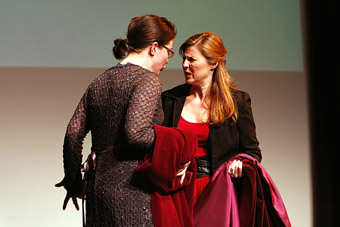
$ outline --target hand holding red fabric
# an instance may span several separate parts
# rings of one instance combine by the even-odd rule
[[[151,185],[154,191],[151,195],[151,204],[154,223],[156,227],[170,226],[175,227],[193,227],[193,196],[196,174],[196,162],[194,157],[198,144],[196,135],[189,131],[155,125],[156,141],[154,149],[151,155],[141,162],[136,169],[137,173],[141,174]]]

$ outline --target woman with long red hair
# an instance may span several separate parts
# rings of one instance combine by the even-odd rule
[[[236,88],[227,70],[225,59],[227,52],[220,37],[214,33],[204,32],[190,37],[180,46],[180,53],[183,58],[182,66],[186,83],[164,92],[162,96],[162,102],[164,113],[164,126],[188,129],[195,133],[198,139],[198,145],[196,153],[197,177],[195,182],[194,199],[195,204],[194,213],[194,226],[265,226],[269,223],[273,223],[271,218],[265,219],[274,212],[266,212],[273,207],[267,201],[262,203],[262,198],[256,197],[262,193],[257,191],[260,187],[254,179],[261,179],[264,170],[258,171],[258,167],[262,157],[256,134],[256,129],[251,106],[251,100],[249,94]],[[262,207],[263,215],[261,220],[257,219],[258,207]],[[268,185],[272,186],[272,182],[267,181]],[[286,214],[285,210],[279,214]],[[280,220],[274,223],[283,223]],[[287,220],[285,215],[283,220]],[[264,196],[268,195],[267,191]]]

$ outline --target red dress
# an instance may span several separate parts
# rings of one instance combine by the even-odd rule
[[[178,124],[178,128],[190,129],[193,132],[197,135],[198,139],[198,146],[197,151],[195,157],[199,157],[206,156],[207,154],[207,147],[209,132],[209,124],[207,123],[193,123],[186,120],[181,116]],[[194,195],[194,204],[195,204],[197,200],[209,182],[210,180],[210,176],[207,176],[199,178],[196,179]]]

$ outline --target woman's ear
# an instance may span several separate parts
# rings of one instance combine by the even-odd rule
[[[213,63],[211,65],[211,71],[214,71],[216,67],[217,67],[219,63],[217,62]]]
[[[153,42],[155,43],[152,43],[149,50],[149,54],[152,56],[153,56],[157,53],[158,49],[159,46],[157,42]]]

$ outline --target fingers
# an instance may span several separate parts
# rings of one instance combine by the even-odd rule
[[[188,166],[186,167],[184,168],[186,169],[184,169],[179,172],[177,172],[176,176],[180,176],[181,177],[180,181],[181,185],[183,184],[186,174],[186,170]]]
[[[72,199],[73,203],[77,210],[79,210],[79,206],[77,201],[77,197],[72,197]]]
[[[180,176],[185,175],[185,174],[187,167],[186,168],[179,170],[176,174],[176,176]]]
[[[184,173],[181,177],[180,184],[182,185],[184,181],[185,177],[185,175]]]
[[[63,210],[65,210],[67,206],[68,201],[69,203],[70,198],[72,198],[73,203],[76,209],[79,210],[79,206],[77,201],[77,197],[81,198],[81,196],[77,195],[69,194],[71,193],[67,192],[63,203]],[[64,186],[64,181],[62,181],[56,184],[55,183],[55,187],[60,187]]]
[[[181,166],[180,167],[176,174],[176,176],[180,176],[181,177],[180,182],[180,184],[183,184],[186,174],[186,171],[189,166],[191,163],[190,161]]]
[[[242,175],[242,165],[243,165],[242,161],[238,160],[234,160],[230,165],[228,169],[229,175],[230,173],[231,177],[241,177]]]
[[[55,183],[55,187],[60,187],[64,186],[64,182],[62,181],[60,182],[56,184]]]
[[[69,200],[71,197],[69,194],[70,193],[67,193],[65,198],[64,201],[63,206],[63,210],[65,210],[67,206],[67,204]]]
[[[183,167],[187,168],[191,163],[191,161],[189,161],[183,165],[185,166]]]
[[[176,172],[178,173],[184,171],[182,170],[186,170],[191,163],[191,161],[188,161],[188,162],[181,166],[180,166],[178,171]]]
[[[63,203],[63,210],[65,210],[67,206],[67,204],[70,199],[71,197],[72,199],[72,201],[76,209],[79,210],[79,206],[77,200],[77,196],[72,196],[68,193],[67,193]]]

